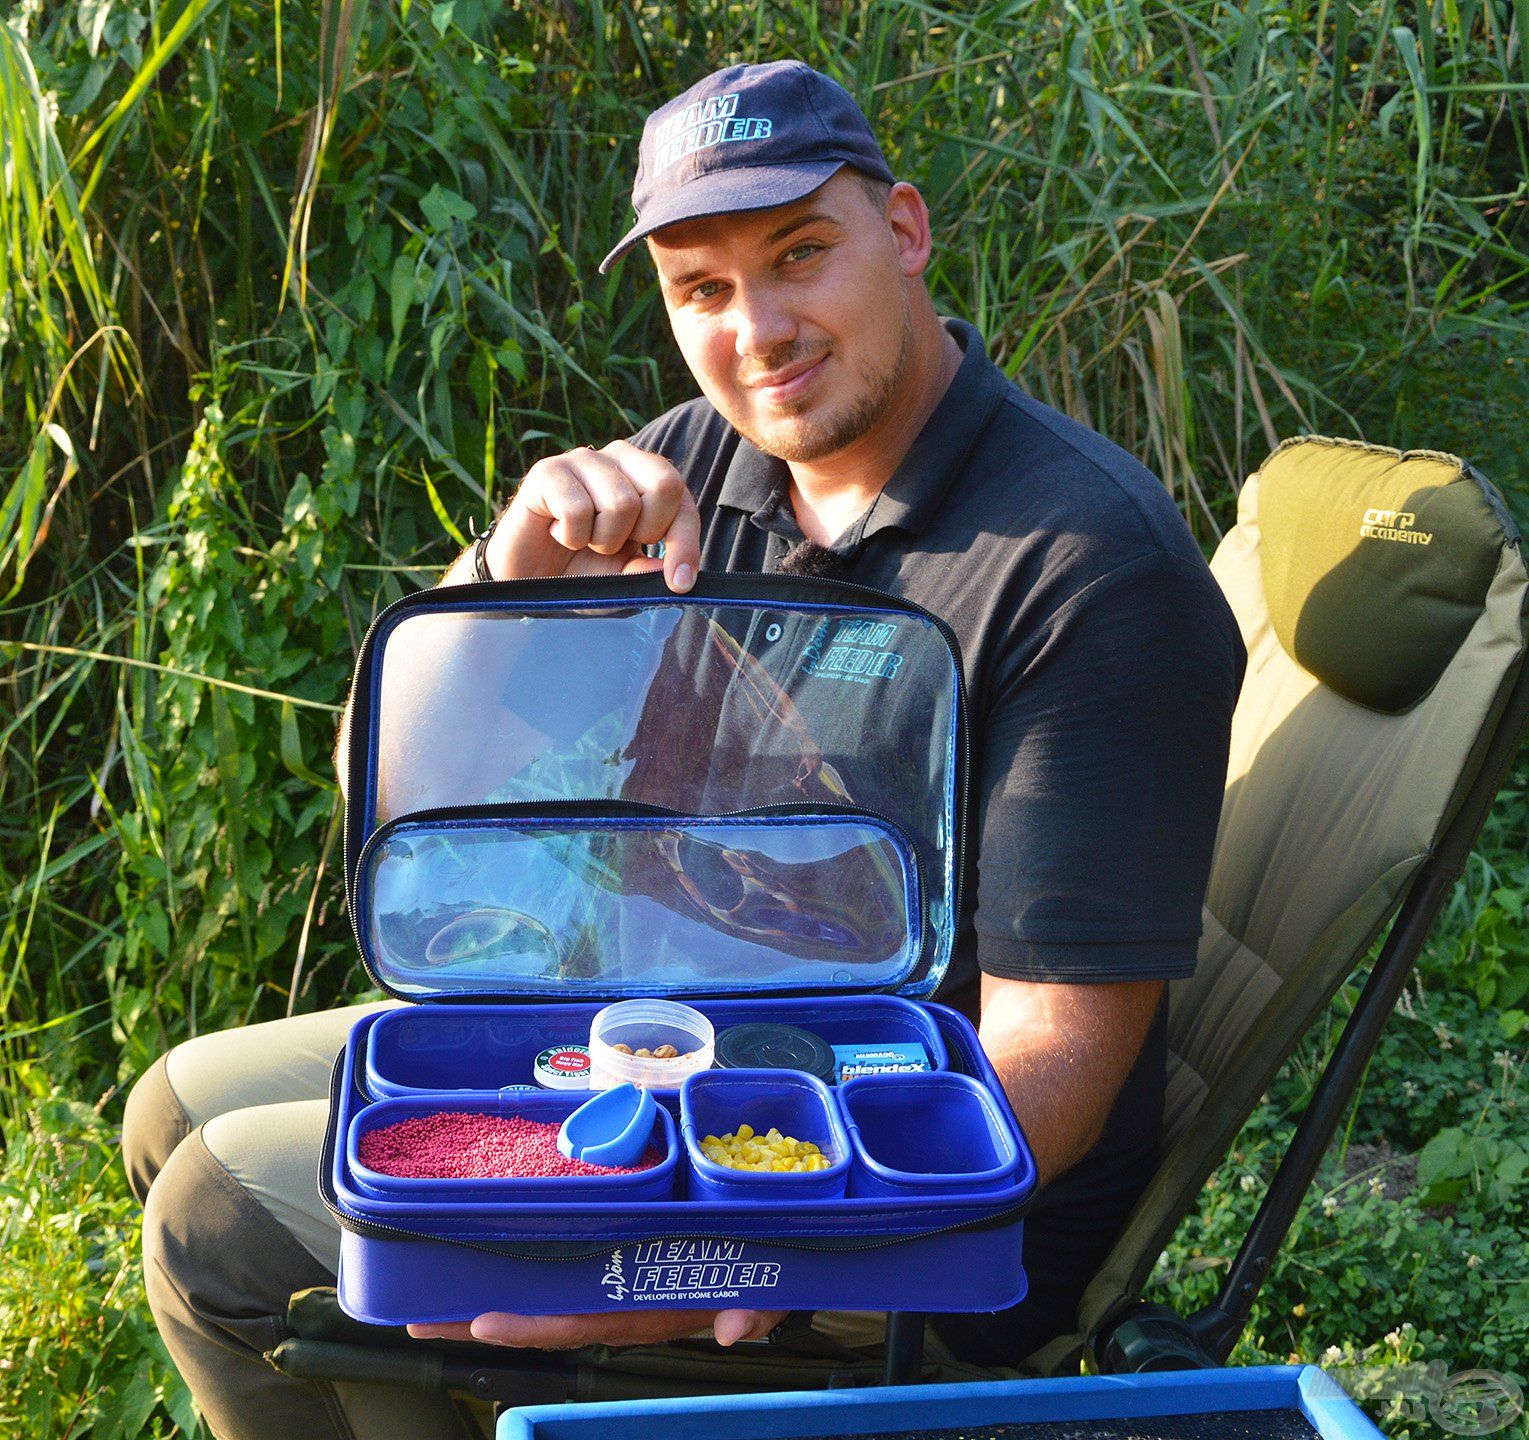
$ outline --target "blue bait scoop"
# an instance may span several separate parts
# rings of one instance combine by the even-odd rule
[[[656,1116],[656,1103],[648,1090],[627,1083],[598,1093],[567,1117],[560,1128],[557,1147],[563,1156],[593,1164],[611,1167],[630,1166],[640,1159],[650,1140]]]

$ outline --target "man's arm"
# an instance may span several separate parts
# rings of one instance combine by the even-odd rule
[[[1045,1186],[1083,1158],[1098,1140],[1116,1098],[1138,1056],[1158,1006],[1164,982],[1156,980],[1115,983],[1030,982],[983,975],[980,1037],[1024,1130],[1037,1165],[1039,1185]]]

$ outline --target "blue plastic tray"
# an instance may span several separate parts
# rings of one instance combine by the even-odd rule
[[[364,1050],[366,1091],[374,1097],[414,1095],[422,1091],[497,1091],[501,1086],[528,1083],[536,1054],[551,1046],[588,1043],[590,1004],[558,1004],[514,1007],[432,1003],[385,1012],[369,1030]],[[945,1069],[948,1053],[940,1030],[927,1007],[893,995],[836,997],[831,1012],[814,1013],[812,1028],[829,1044],[922,1044],[933,1070]],[[778,1022],[788,1015],[801,1016],[802,1000],[708,1001],[705,1008],[720,1029],[732,1024]]]
[[[431,1204],[442,1198],[466,1201],[491,1201],[558,1205],[569,1198],[571,1185],[579,1195],[598,1194],[610,1204],[672,1198],[681,1148],[672,1115],[660,1108],[648,1143],[662,1152],[661,1162],[645,1170],[617,1170],[576,1179],[530,1177],[430,1179],[400,1177],[377,1172],[362,1163],[358,1145],[368,1130],[443,1111],[505,1115],[519,1114],[534,1122],[561,1124],[589,1097],[585,1094],[541,1091],[481,1097],[478,1101],[454,1093],[450,1098],[421,1096],[383,1098],[366,1107],[365,1121],[351,1126],[346,1136],[345,1169],[349,1186],[374,1199],[407,1204],[421,1200]]]
[[[1217,1417],[1293,1412],[1324,1440],[1383,1440],[1380,1433],[1337,1384],[1317,1368],[1288,1366],[1112,1377],[1089,1377],[959,1385],[939,1385],[529,1407],[506,1412],[499,1421],[496,1440],[732,1440],[776,1440],[960,1430],[979,1440],[984,1426],[1055,1425],[1054,1435],[1071,1440],[1090,1440],[1089,1422],[1100,1422],[1097,1434],[1119,1437],[1121,1420],[1142,1420],[1141,1431],[1162,1433],[1174,1427],[1149,1424],[1174,1417],[1202,1417],[1184,1430],[1208,1440],[1218,1435]],[[1222,1424],[1218,1433],[1246,1436],[1249,1429]]]
[[[713,1200],[688,1196],[688,1167],[672,1201],[571,1200],[556,1206],[465,1198],[456,1182],[437,1182],[440,1191],[387,1200],[365,1192],[350,1173],[343,1139],[375,1100],[367,1085],[372,1031],[402,1012],[388,1012],[358,1021],[339,1063],[321,1179],[325,1197],[342,1223],[339,1300],[352,1317],[379,1324],[460,1321],[494,1309],[547,1314],[695,1307],[897,1309],[985,1311],[1017,1304],[1027,1289],[1020,1256],[1023,1215],[1036,1181],[1033,1162],[1005,1100],[1000,1110],[1020,1159],[1011,1182],[998,1187],[931,1187],[928,1194],[793,1201]],[[998,1098],[1003,1091],[969,1021],[952,1010],[882,997],[849,996],[804,1000],[697,1002],[718,1023],[808,1020],[818,1032],[863,1028],[865,1015],[890,1006],[911,1029],[927,1024],[932,1048]],[[456,1007],[422,1007],[409,1015],[420,1027],[439,1014],[448,1031],[462,1021]],[[559,1025],[579,1011],[586,1025],[599,1006],[557,1006]],[[463,1090],[441,1092],[441,1104],[461,1105]],[[484,1021],[507,1016],[502,1007],[479,1007]],[[444,1074],[439,1054],[430,1061],[432,1076]],[[678,1092],[659,1097],[674,1114]]]

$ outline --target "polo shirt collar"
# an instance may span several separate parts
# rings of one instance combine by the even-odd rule
[[[785,462],[762,452],[742,436],[725,474],[718,496],[718,504],[738,510],[764,521],[772,518],[785,502],[790,472]]]
[[[962,348],[962,358],[954,378],[908,452],[859,525],[851,526],[845,538],[860,541],[884,528],[897,527],[914,534],[923,534],[1000,400],[1007,380],[987,355],[979,331],[963,320],[945,319],[945,326]],[[778,529],[781,509],[785,508],[789,474],[786,463],[762,452],[742,437],[719,491],[718,504],[748,513],[762,529]]]

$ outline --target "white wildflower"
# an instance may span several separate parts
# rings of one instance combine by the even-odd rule
[[[1245,1193],[1251,1192],[1257,1187],[1257,1180],[1252,1174],[1244,1174],[1240,1179],[1239,1183],[1241,1190]]]
[[[1335,1196],[1329,1195],[1322,1200],[1322,1209],[1324,1216],[1330,1218],[1336,1214],[1340,1207],[1340,1203]]]

